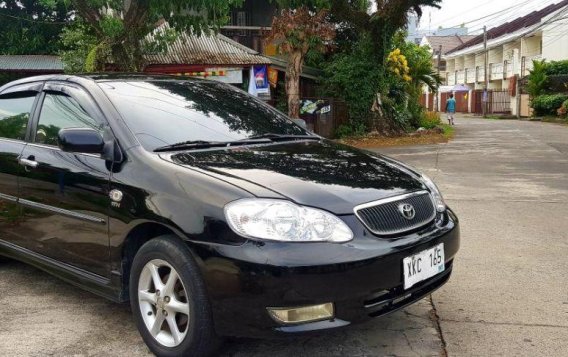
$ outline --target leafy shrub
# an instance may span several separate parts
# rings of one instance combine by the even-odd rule
[[[422,118],[425,113],[425,108],[420,104],[419,97],[417,98],[413,98],[409,99],[408,104],[408,111],[409,111],[411,115],[410,126],[415,129],[421,127],[421,122]],[[419,93],[418,96],[420,95]]]
[[[568,100],[568,95],[562,94],[552,94],[550,95],[541,95],[536,97],[532,99],[532,106],[536,115],[557,115],[557,110],[562,106],[564,102]]]
[[[551,75],[547,77],[547,91],[550,93],[559,93],[568,92],[568,74],[564,74],[560,75]]]
[[[533,68],[528,76],[527,89],[528,92],[533,98],[543,94],[563,92],[567,90],[566,82],[566,78],[568,78],[568,60],[560,61],[545,62],[544,60],[533,60]]]
[[[554,61],[546,63],[545,69],[545,73],[548,75],[559,75],[568,74],[568,60],[564,60],[562,61]]]
[[[541,61],[533,60],[533,68],[530,72],[528,79],[527,86],[527,90],[530,96],[534,98],[546,92],[547,86],[548,77],[546,73],[546,69],[549,64],[542,60]]]
[[[329,63],[324,67],[324,71],[325,75],[322,79],[323,95],[330,96],[343,99],[347,104],[352,127],[358,127],[368,124],[371,118],[371,105],[380,85],[381,72],[372,56],[372,43],[370,37],[363,36],[352,51],[347,53],[341,53],[333,57]]]
[[[420,127],[422,127],[426,129],[432,129],[436,127],[441,124],[441,120],[440,115],[438,112],[433,112],[429,111],[423,113],[420,119]]]
[[[362,123],[352,123],[350,124],[341,124],[335,131],[335,137],[339,138],[363,136],[366,132],[366,126]]]
[[[557,115],[560,117],[564,118],[568,117],[568,99],[565,101],[564,101],[560,108],[557,111]]]

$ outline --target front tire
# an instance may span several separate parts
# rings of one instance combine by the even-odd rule
[[[140,248],[133,261],[130,277],[130,300],[135,321],[143,339],[152,352],[158,356],[182,356],[203,357],[211,355],[218,345],[218,339],[214,331],[209,303],[204,283],[198,267],[187,246],[175,236],[160,236],[149,241]]]

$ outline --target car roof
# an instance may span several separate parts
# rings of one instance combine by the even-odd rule
[[[0,88],[0,91],[5,88],[21,84],[44,81],[55,80],[60,81],[81,82],[81,80],[89,80],[94,82],[117,81],[125,81],[142,80],[146,81],[159,80],[188,80],[197,81],[198,79],[192,77],[160,74],[134,73],[128,73],[112,72],[110,73],[89,73],[69,75],[63,74],[57,74],[33,76],[19,79],[8,83]]]
[[[109,81],[118,81],[141,80],[178,80],[183,79],[185,80],[194,78],[185,77],[174,75],[158,74],[136,73],[107,72],[105,73],[93,73],[79,74],[74,76],[79,77],[90,79],[96,82]]]

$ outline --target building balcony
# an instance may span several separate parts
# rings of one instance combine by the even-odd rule
[[[447,72],[447,79],[446,84],[449,85],[455,85],[456,83],[456,77],[455,72]]]
[[[467,69],[466,70],[466,83],[471,84],[475,83],[476,73],[475,68],[469,68]]]
[[[504,63],[504,68],[505,78],[509,78],[513,76],[513,66],[511,62],[507,60],[505,60]]]
[[[491,63],[490,66],[490,80],[502,80],[504,77],[504,64],[502,63]]]
[[[528,75],[533,68],[534,67],[533,62],[533,61],[537,61],[542,60],[542,56],[540,53],[539,55],[529,56],[525,56],[521,58],[521,77]]]
[[[484,82],[485,80],[485,68],[482,66],[477,66],[476,69],[476,78],[477,82]]]
[[[460,84],[465,83],[465,71],[463,70],[458,70],[460,71],[456,71],[456,80],[457,84]]]

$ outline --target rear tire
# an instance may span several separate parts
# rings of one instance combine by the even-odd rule
[[[144,244],[137,253],[132,264],[129,287],[132,312],[137,326],[143,339],[151,351],[158,356],[183,356],[201,357],[210,356],[219,345],[219,340],[214,331],[211,311],[204,283],[197,265],[188,248],[178,237],[165,235],[153,239]]]

